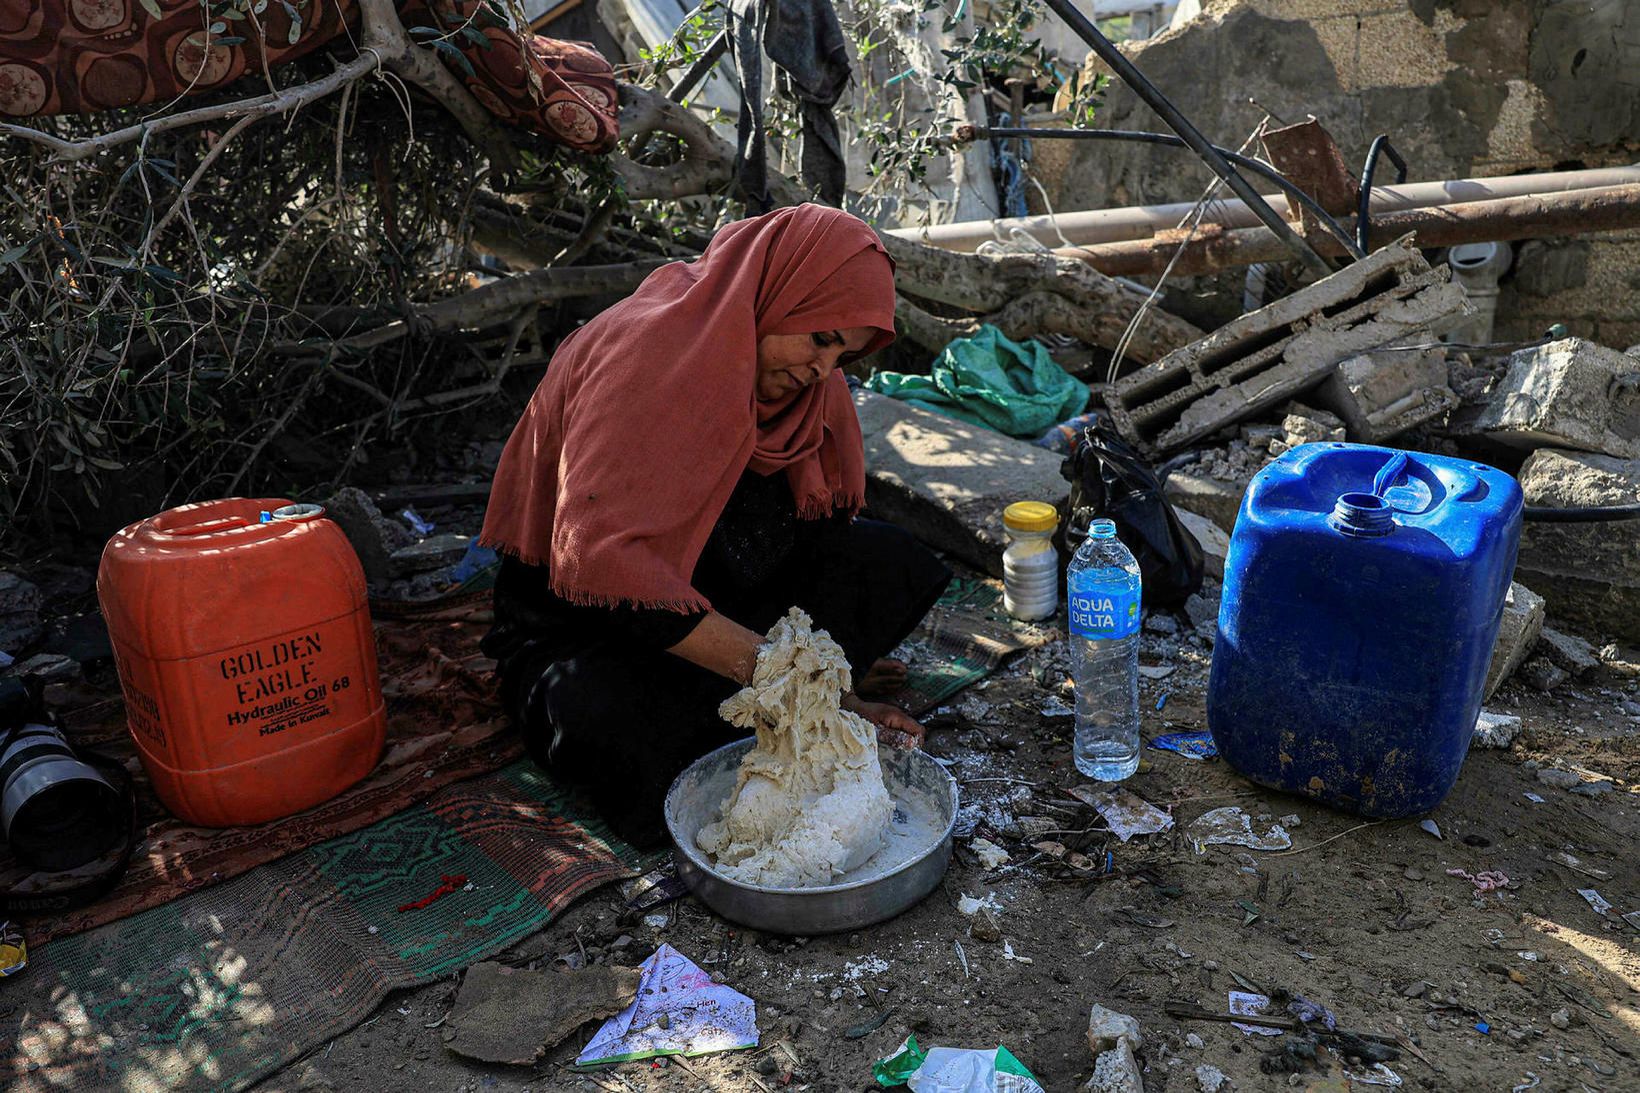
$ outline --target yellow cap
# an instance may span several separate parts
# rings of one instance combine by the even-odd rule
[[[1052,531],[1056,528],[1058,521],[1057,511],[1053,505],[1038,501],[1023,501],[1011,504],[1005,508],[1003,516],[1005,526],[1009,529],[1026,532],[1041,532]]]

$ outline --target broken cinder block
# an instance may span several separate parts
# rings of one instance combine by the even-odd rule
[[[1613,637],[1626,642],[1640,642],[1640,520],[1575,523],[1530,521],[1523,528],[1517,571],[1548,598],[1558,619],[1584,632]],[[1549,507],[1604,507],[1640,503],[1640,459],[1625,460],[1599,454],[1543,449],[1529,457],[1518,475],[1527,505]]]
[[[1544,599],[1516,581],[1508,590],[1498,637],[1495,644],[1483,691],[1483,700],[1489,700],[1504,681],[1512,675],[1526,659],[1542,632],[1546,610]]]
[[[1578,636],[1566,634],[1545,625],[1541,634],[1540,643],[1543,652],[1553,663],[1575,677],[1600,666],[1600,659],[1592,643]]]
[[[1280,403],[1321,382],[1340,361],[1418,333],[1433,332],[1472,311],[1462,287],[1451,281],[1448,268],[1431,269],[1408,239],[1402,239],[1316,283],[1235,320],[1108,387],[1105,398],[1119,433],[1151,455],[1170,453]]]
[[[1412,351],[1387,350],[1354,356],[1338,364],[1316,392],[1315,401],[1344,419],[1350,439],[1358,443],[1377,444],[1449,413],[1458,404],[1458,397],[1450,387],[1444,351],[1438,348]]]
[[[1003,508],[1018,500],[1040,500],[1054,505],[1070,491],[1059,470],[1063,458],[1031,443],[1016,440],[986,428],[913,407],[906,403],[862,389],[853,393],[864,440],[867,475],[867,505],[876,517],[896,523],[929,545],[949,553],[996,576],[1002,576]]]
[[[1567,338],[1543,346],[1519,350],[1511,356],[1508,371],[1475,426],[1476,430],[1503,444],[1534,449],[1548,447],[1590,451],[1625,459],[1640,459],[1640,365],[1633,356],[1577,338]]]

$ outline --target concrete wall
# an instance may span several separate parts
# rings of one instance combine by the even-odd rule
[[[1640,4],[1629,0],[1206,0],[1201,17],[1156,38],[1125,47],[1144,72],[1216,143],[1236,148],[1269,111],[1290,124],[1313,114],[1327,126],[1356,170],[1375,135],[1385,131],[1409,162],[1412,181],[1546,169],[1631,163],[1640,160]],[[1507,338],[1561,320],[1577,332],[1619,346],[1640,341],[1640,297],[1633,279],[1640,270],[1640,234],[1596,238],[1569,256],[1556,245],[1527,252],[1521,264],[1522,285],[1506,284],[1499,335]],[[1148,146],[1040,141],[1035,144],[1037,170],[1053,208],[1065,210],[1196,198],[1212,177],[1189,154]],[[1124,86],[1113,82],[1099,124],[1115,128],[1165,130],[1165,125]],[[1394,179],[1387,162],[1378,177]]]

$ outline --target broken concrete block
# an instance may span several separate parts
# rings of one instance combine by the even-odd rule
[[[1546,657],[1539,656],[1531,659],[1521,668],[1519,673],[1523,682],[1541,692],[1550,692],[1570,678],[1568,673],[1561,669]]]
[[[493,962],[481,962],[467,971],[446,1023],[453,1036],[447,1036],[446,1047],[453,1052],[485,1062],[530,1065],[586,1021],[612,1016],[632,1002],[641,981],[640,969],[597,965],[572,972],[517,969]]]
[[[1523,528],[1517,572],[1547,597],[1558,619],[1588,633],[1606,634],[1626,642],[1640,642],[1640,521],[1569,523],[1528,521]],[[1621,460],[1605,455],[1544,449],[1532,454],[1518,475],[1527,505],[1549,507],[1602,507],[1640,503],[1640,460]]]
[[[872,392],[858,389],[853,395],[864,439],[867,474],[867,505],[874,516],[898,524],[927,544],[997,576],[1002,575],[1001,554],[1004,547],[1002,511],[1008,504],[1027,499],[1055,504],[1065,497],[1070,488],[1059,472],[1061,457],[1027,442],[1016,440],[987,429],[923,410]]]
[[[1150,454],[1170,453],[1281,403],[1323,381],[1340,362],[1367,350],[1438,329],[1471,311],[1462,287],[1452,282],[1447,267],[1432,270],[1408,240],[1381,249],[1334,274],[1240,318],[1120,380],[1106,391],[1106,401],[1117,429],[1128,439]]]
[[[1502,683],[1518,669],[1532,649],[1542,631],[1546,610],[1544,598],[1517,582],[1512,583],[1506,597],[1502,620],[1484,686],[1483,699],[1490,699]]]
[[[1221,479],[1203,471],[1194,469],[1179,469],[1170,473],[1164,483],[1164,497],[1177,508],[1189,511],[1207,519],[1228,534],[1233,529],[1251,478],[1239,480]]]
[[[1540,649],[1553,663],[1573,676],[1579,676],[1599,666],[1601,662],[1595,648],[1583,638],[1567,634],[1545,626],[1541,633]]]
[[[1449,385],[1445,352],[1439,348],[1414,351],[1383,351],[1354,356],[1338,364],[1314,395],[1315,401],[1338,415],[1345,422],[1350,440],[1361,443],[1378,444],[1422,424],[1444,417],[1458,404],[1458,397]]]
[[[464,557],[471,542],[471,536],[452,533],[441,533],[393,551],[390,560],[394,575],[403,576],[426,573],[455,565]]]
[[[1577,338],[1567,338],[1539,347],[1520,350],[1511,356],[1509,369],[1475,428],[1497,442],[1527,448],[1555,447],[1590,451],[1625,459],[1640,459],[1640,365],[1629,355]]]
[[[411,544],[415,540],[406,529],[383,516],[377,506],[363,490],[346,486],[324,502],[325,515],[335,522],[344,532],[359,558],[368,584],[381,584],[391,579],[394,571],[389,557],[394,551]]]
[[[1202,551],[1204,562],[1204,572],[1215,579],[1223,580],[1225,561],[1229,546],[1229,536],[1209,519],[1181,507],[1175,506],[1175,511],[1184,527],[1196,540]]]
[[[1143,1043],[1138,1021],[1131,1016],[1111,1011],[1095,1003],[1091,1010],[1087,1037],[1095,1060],[1094,1075],[1083,1088],[1094,1093],[1143,1093],[1144,1088],[1134,1051]]]
[[[0,571],[0,651],[15,655],[39,641],[45,631],[39,612],[43,602],[41,593],[35,585],[14,573]]]
[[[1522,729],[1521,718],[1517,716],[1496,714],[1482,710],[1478,717],[1471,743],[1472,747],[1495,749],[1509,749]]]
[[[1282,422],[1282,440],[1288,450],[1306,443],[1339,442],[1346,440],[1345,422],[1329,412],[1314,410],[1294,402],[1288,408]],[[1272,445],[1272,455],[1284,454],[1274,450]]]

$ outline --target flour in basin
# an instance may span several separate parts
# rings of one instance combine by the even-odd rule
[[[772,628],[758,655],[751,684],[723,703],[719,714],[736,726],[755,730],[756,746],[743,758],[734,787],[722,805],[721,819],[702,828],[695,839],[723,875],[739,882],[774,887],[822,886],[866,862],[883,847],[894,806],[885,787],[878,760],[875,728],[868,721],[839,707],[840,697],[852,687],[850,670],[840,647],[801,610],[794,608]]]

